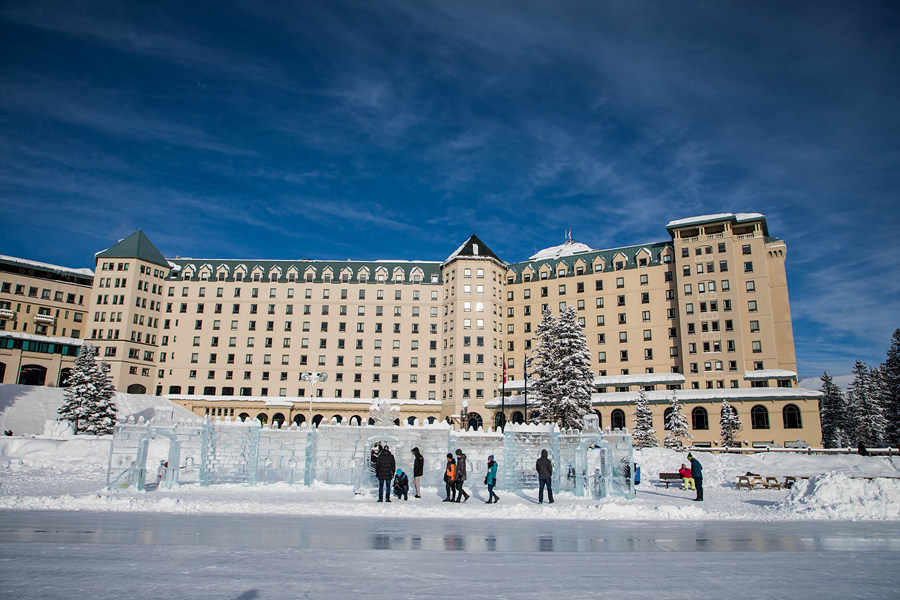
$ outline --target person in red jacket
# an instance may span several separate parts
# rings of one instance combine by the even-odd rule
[[[684,488],[682,489],[689,490],[691,489],[696,490],[695,483],[690,469],[684,464],[682,464],[678,472],[682,476],[684,484]]]
[[[447,502],[455,502],[456,480],[457,467],[452,453],[447,453],[447,463],[444,478],[446,489],[446,498],[442,501]]]

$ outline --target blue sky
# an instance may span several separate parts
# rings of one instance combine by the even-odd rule
[[[856,359],[880,363],[900,317],[900,6],[891,2],[491,2],[487,1],[123,2],[8,0],[0,5],[0,253],[76,267],[93,266],[93,254],[141,227],[166,256],[355,259],[396,258],[442,260],[474,231],[501,257],[513,262],[562,241],[565,228],[594,249],[664,240],[670,219],[717,212],[763,212],[773,235],[784,239],[800,376],[848,372]]]

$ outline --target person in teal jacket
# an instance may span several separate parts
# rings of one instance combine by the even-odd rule
[[[488,458],[488,465],[487,474],[485,478],[485,482],[488,488],[489,497],[486,503],[496,503],[500,498],[493,492],[495,484],[496,486],[498,465],[494,460],[494,456],[490,455]]]

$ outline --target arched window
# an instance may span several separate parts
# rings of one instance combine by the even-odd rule
[[[238,415],[239,422],[243,422],[249,419],[250,415],[245,412],[243,412]]]
[[[343,418],[341,415],[337,414],[335,415],[333,415],[332,419],[336,421],[338,424],[342,423],[343,419]]]
[[[413,416],[409,416],[407,419],[407,424],[410,425],[414,425],[415,423],[416,418]]]
[[[672,415],[673,410],[674,409],[670,407],[665,409],[664,414],[664,429],[666,430],[670,430],[669,424],[670,418],[671,413]]]
[[[146,389],[144,385],[138,384],[132,384],[127,387],[126,392],[130,394],[146,394]]]
[[[305,422],[305,416],[302,414],[296,414],[293,419],[293,423],[298,426]]]
[[[801,410],[796,405],[792,404],[787,404],[782,411],[784,429],[798,429],[802,428]]]
[[[27,385],[42,386],[45,384],[46,374],[46,368],[39,365],[30,364],[21,366],[18,383],[21,385]]]
[[[752,429],[769,429],[769,418],[767,409],[761,405],[754,405],[751,410],[751,423]]]
[[[432,424],[436,422],[437,419],[433,416],[429,416],[426,420],[426,421],[428,424]]]
[[[359,415],[352,415],[350,418],[349,423],[352,425],[360,425],[362,421]]]
[[[273,425],[277,425],[278,428],[281,428],[285,420],[285,416],[281,412],[275,414],[272,418]]]
[[[321,422],[323,418],[323,415],[319,414],[315,414],[317,415],[314,415],[312,420],[313,426],[318,427]]]
[[[268,422],[268,415],[264,413],[259,413],[256,417],[256,418],[260,423],[264,425]]]
[[[59,378],[58,387],[66,387],[66,383],[68,379],[71,374],[72,370],[71,368],[65,368],[60,370]],[[2,374],[0,374],[0,381],[2,381]]]
[[[519,411],[515,411],[512,415],[511,419],[513,423],[518,424],[520,424],[524,423],[524,415],[523,413]]]
[[[707,410],[702,407],[695,407],[692,411],[691,415],[692,417],[692,428],[695,430],[709,430],[709,422]]]
[[[469,412],[467,415],[467,429],[472,429],[476,430],[482,427],[483,423],[482,418],[477,412]]]
[[[620,409],[614,409],[611,414],[611,425],[612,429],[624,429],[626,426],[626,419],[625,412]]]
[[[495,428],[504,428],[506,421],[505,415],[501,412],[497,412],[495,415],[494,424]]]

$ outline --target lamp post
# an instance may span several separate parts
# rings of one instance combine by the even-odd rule
[[[327,380],[327,374],[313,371],[302,373],[301,378],[304,381],[309,381],[311,385],[311,389],[309,405],[309,426],[312,427],[312,407],[315,385],[318,382],[323,382]]]

